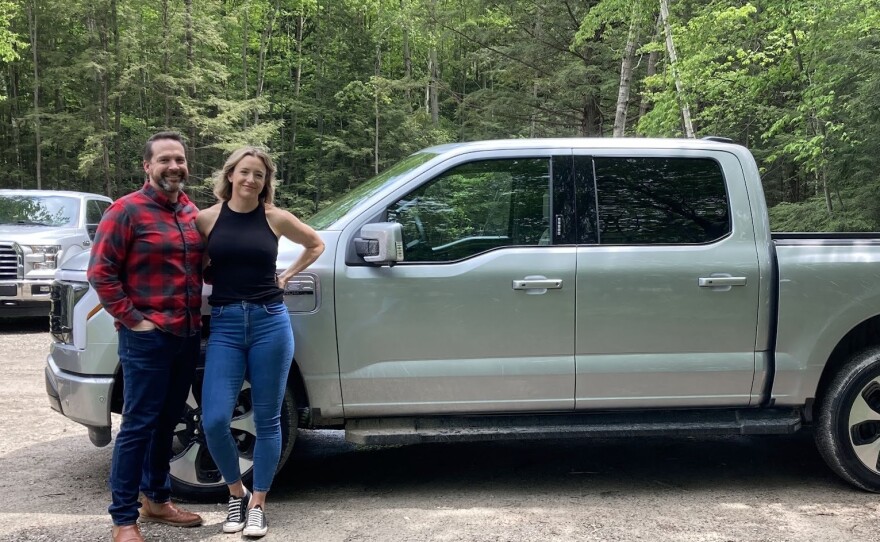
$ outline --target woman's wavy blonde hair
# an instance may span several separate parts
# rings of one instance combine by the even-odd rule
[[[213,192],[220,201],[227,201],[231,198],[232,186],[229,177],[239,162],[247,156],[252,156],[262,160],[266,168],[265,186],[258,197],[263,204],[273,204],[274,200],[276,167],[273,161],[266,151],[257,147],[247,146],[233,151],[224,164],[222,169],[214,174],[213,186]]]

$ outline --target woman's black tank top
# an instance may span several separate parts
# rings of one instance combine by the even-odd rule
[[[278,238],[270,227],[262,203],[249,213],[239,213],[229,209],[227,202],[223,202],[216,222],[208,237],[207,246],[213,277],[213,290],[208,300],[210,305],[217,306],[244,301],[263,304],[283,301],[283,290],[278,288],[276,280],[276,264],[278,252]]]

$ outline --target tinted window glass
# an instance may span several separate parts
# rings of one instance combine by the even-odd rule
[[[550,244],[550,180],[548,159],[511,159],[475,162],[456,167],[393,204],[387,211],[387,220],[400,223],[403,228],[405,261],[450,261],[464,258],[502,246],[524,246]]]
[[[87,217],[86,222],[89,224],[97,224],[99,223],[104,212],[110,204],[101,200],[89,200],[87,203]]]
[[[688,244],[705,243],[721,238],[730,231],[728,203],[724,180],[719,166],[714,160],[678,158],[598,158],[594,159],[599,216],[600,244]]]
[[[347,193],[340,196],[332,203],[304,221],[316,230],[328,229],[356,205],[362,201],[369,198],[383,187],[433,158],[437,154],[421,152],[409,156],[370,180],[366,181]]]

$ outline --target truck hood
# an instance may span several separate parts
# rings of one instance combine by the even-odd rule
[[[279,247],[277,267],[280,271],[290,266],[304,251],[304,247],[283,237],[279,239]],[[335,250],[336,244],[341,232],[335,231],[318,230],[317,234],[321,237],[324,242],[326,247],[325,252],[322,258],[331,257],[331,262],[335,255]]]
[[[78,230],[74,228],[50,226],[6,224],[0,224],[0,241],[13,241],[23,245],[36,245],[61,244],[60,240],[66,237],[72,237],[78,235]]]

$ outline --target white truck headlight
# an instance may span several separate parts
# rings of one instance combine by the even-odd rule
[[[24,261],[31,266],[33,270],[48,269],[56,269],[58,254],[61,248],[60,245],[23,245],[23,248],[31,252],[24,255]]]

